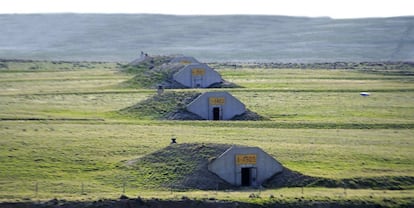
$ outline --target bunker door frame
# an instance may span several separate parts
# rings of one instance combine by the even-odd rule
[[[257,185],[257,167],[249,166],[245,167],[241,167],[240,172],[240,185],[244,187],[258,186]]]
[[[221,105],[213,105],[215,106],[211,106],[211,109],[209,113],[211,119],[209,120],[223,120],[223,109]],[[217,116],[219,117],[216,117]]]
[[[202,88],[203,86],[203,76],[201,75],[192,75],[192,87],[195,88]]]

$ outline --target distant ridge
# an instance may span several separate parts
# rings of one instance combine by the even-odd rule
[[[132,14],[13,14],[11,15],[0,15],[0,58],[7,59],[28,59],[82,61],[115,61],[128,62],[134,60],[142,50],[150,54],[185,54],[197,57],[204,62],[271,62],[294,63],[327,62],[342,61],[346,62],[383,61],[414,61],[414,16],[386,18],[344,19],[293,17],[281,16],[239,15],[211,16],[187,16],[165,15]]]

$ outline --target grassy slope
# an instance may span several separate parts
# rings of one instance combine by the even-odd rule
[[[197,97],[201,94],[197,92],[192,92],[188,91],[184,92],[166,92],[161,95],[155,95],[149,98],[134,105],[120,110],[120,114],[131,117],[140,118],[144,117],[152,119],[168,119],[168,117],[175,113],[185,111],[186,106]]]
[[[168,64],[172,57],[168,56],[155,56],[153,57],[149,57],[144,60],[133,61],[132,63],[126,64],[121,66],[121,71],[125,73],[132,74],[134,75],[134,77],[126,81],[122,84],[123,87],[136,88],[156,88],[161,85],[168,80],[171,80],[172,75],[182,66],[176,67],[178,66],[163,67],[164,64]]]
[[[307,175],[334,179],[355,178],[414,176],[413,165],[413,124],[414,82],[411,76],[384,75],[357,71],[333,70],[268,70],[247,68],[237,71],[233,69],[220,69],[224,78],[246,87],[241,89],[227,89],[254,111],[272,119],[268,121],[211,122],[207,121],[156,121],[143,118],[137,119],[121,116],[113,112],[134,104],[154,94],[155,90],[123,89],[118,85],[132,76],[116,73],[114,64],[89,64],[92,68],[78,67],[65,63],[9,63],[9,68],[0,70],[0,118],[21,120],[0,120],[0,167],[1,201],[28,198],[45,199],[55,197],[72,199],[87,198],[114,197],[122,192],[124,183],[128,195],[139,194],[149,196],[170,195],[156,188],[144,193],[147,187],[159,187],[159,182],[151,180],[140,171],[125,165],[126,161],[138,158],[166,147],[173,136],[178,138],[178,142],[195,143],[221,143],[260,146],[289,168]],[[375,200],[384,198],[407,197],[413,195],[412,186],[405,191],[396,192],[390,191],[348,190],[349,197]],[[293,200],[297,194],[289,189],[281,189],[274,192]],[[338,198],[330,189],[322,189],[323,195],[331,199]],[[318,191],[309,188],[304,197],[316,198]],[[359,91],[368,91],[373,94],[369,97],[359,97]],[[39,118],[55,120],[28,121],[23,118]],[[369,124],[376,129],[368,129],[355,124]],[[224,198],[231,194],[222,193],[215,197]],[[32,68],[31,64],[40,65],[39,69]],[[81,196],[82,183],[86,194]],[[195,192],[186,195],[200,196]],[[92,119],[82,121],[69,119]],[[237,197],[248,197],[241,193]],[[63,69],[70,66],[73,70]],[[36,183],[38,192],[36,197]]]

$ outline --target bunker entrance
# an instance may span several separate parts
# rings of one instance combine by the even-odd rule
[[[241,171],[241,185],[244,186],[251,186],[252,184],[252,180],[251,182],[252,176],[252,168],[242,168]]]
[[[193,87],[197,88],[201,88],[202,86],[202,77],[196,76],[197,77],[193,77]]]
[[[214,107],[213,110],[213,120],[220,120],[220,108],[218,107]]]

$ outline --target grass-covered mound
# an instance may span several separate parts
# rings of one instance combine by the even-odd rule
[[[265,183],[262,185],[268,188],[295,187],[328,187],[333,188],[340,187],[350,189],[377,189],[384,190],[382,189],[395,190],[401,190],[410,189],[414,184],[414,177],[410,176],[387,176],[364,178],[362,177],[354,178],[334,179],[318,177],[313,177],[301,174],[301,173],[285,168],[282,172],[277,174],[271,178]]]
[[[147,70],[155,68],[168,63],[175,57],[172,56],[146,56],[137,59],[128,64],[121,66],[122,71],[127,73],[136,74],[144,70]]]
[[[134,117],[142,117],[154,119],[181,120],[204,120],[199,116],[186,110],[186,106],[199,96],[202,93],[196,92],[178,92],[172,91],[170,92],[166,92],[160,95],[155,95],[134,105],[120,110],[119,113],[123,115]],[[241,115],[236,116],[231,120],[263,120],[267,119],[258,114],[247,109],[245,113]]]
[[[185,109],[188,104],[201,94],[197,92],[166,92],[161,95],[155,95],[132,106],[122,109],[119,111],[122,115],[126,115],[134,117],[143,117],[155,119],[185,120],[196,120],[201,118],[196,115],[189,112]]]
[[[177,64],[169,64],[169,63],[173,57],[169,56],[156,56],[152,57],[148,57],[144,59],[138,61],[134,61],[129,64],[121,66],[121,71],[124,72],[136,75],[131,79],[126,81],[121,85],[128,87],[151,88],[155,88],[160,85],[169,88],[184,88],[178,82],[173,81],[172,77],[174,73],[175,73],[183,67],[183,65]]]
[[[185,143],[183,144],[172,144],[160,150],[137,159],[126,162],[128,166],[140,172],[148,183],[156,187],[161,187],[179,189],[199,189],[204,190],[227,189],[237,189],[238,187],[232,185],[223,180],[208,170],[208,165],[209,161],[217,157],[232,146],[227,144],[197,143]],[[375,189],[383,189],[398,190],[407,189],[414,184],[414,177],[391,176],[387,177],[359,178],[331,179],[327,178],[307,176],[284,167],[283,171],[277,174],[264,183],[263,186],[269,188],[296,187],[340,187],[352,189],[370,188]]]
[[[127,73],[136,75],[133,78],[122,83],[122,86],[126,87],[137,88],[155,88],[161,85],[165,88],[176,89],[189,88],[174,80],[173,77],[174,74],[184,67],[184,65],[177,63],[169,63],[175,56],[147,56],[147,57],[140,59],[134,61],[126,65],[121,66],[121,71]],[[228,88],[241,87],[233,83],[224,80],[220,83],[217,83],[210,86],[210,88]]]
[[[219,156],[232,145],[224,144],[195,144],[172,144],[163,149],[135,160],[129,161],[126,163],[131,167],[136,168],[150,183],[156,186],[179,189],[196,189],[211,190],[219,188],[224,189],[231,188],[232,186],[214,174],[208,171],[208,163],[210,159]]]

